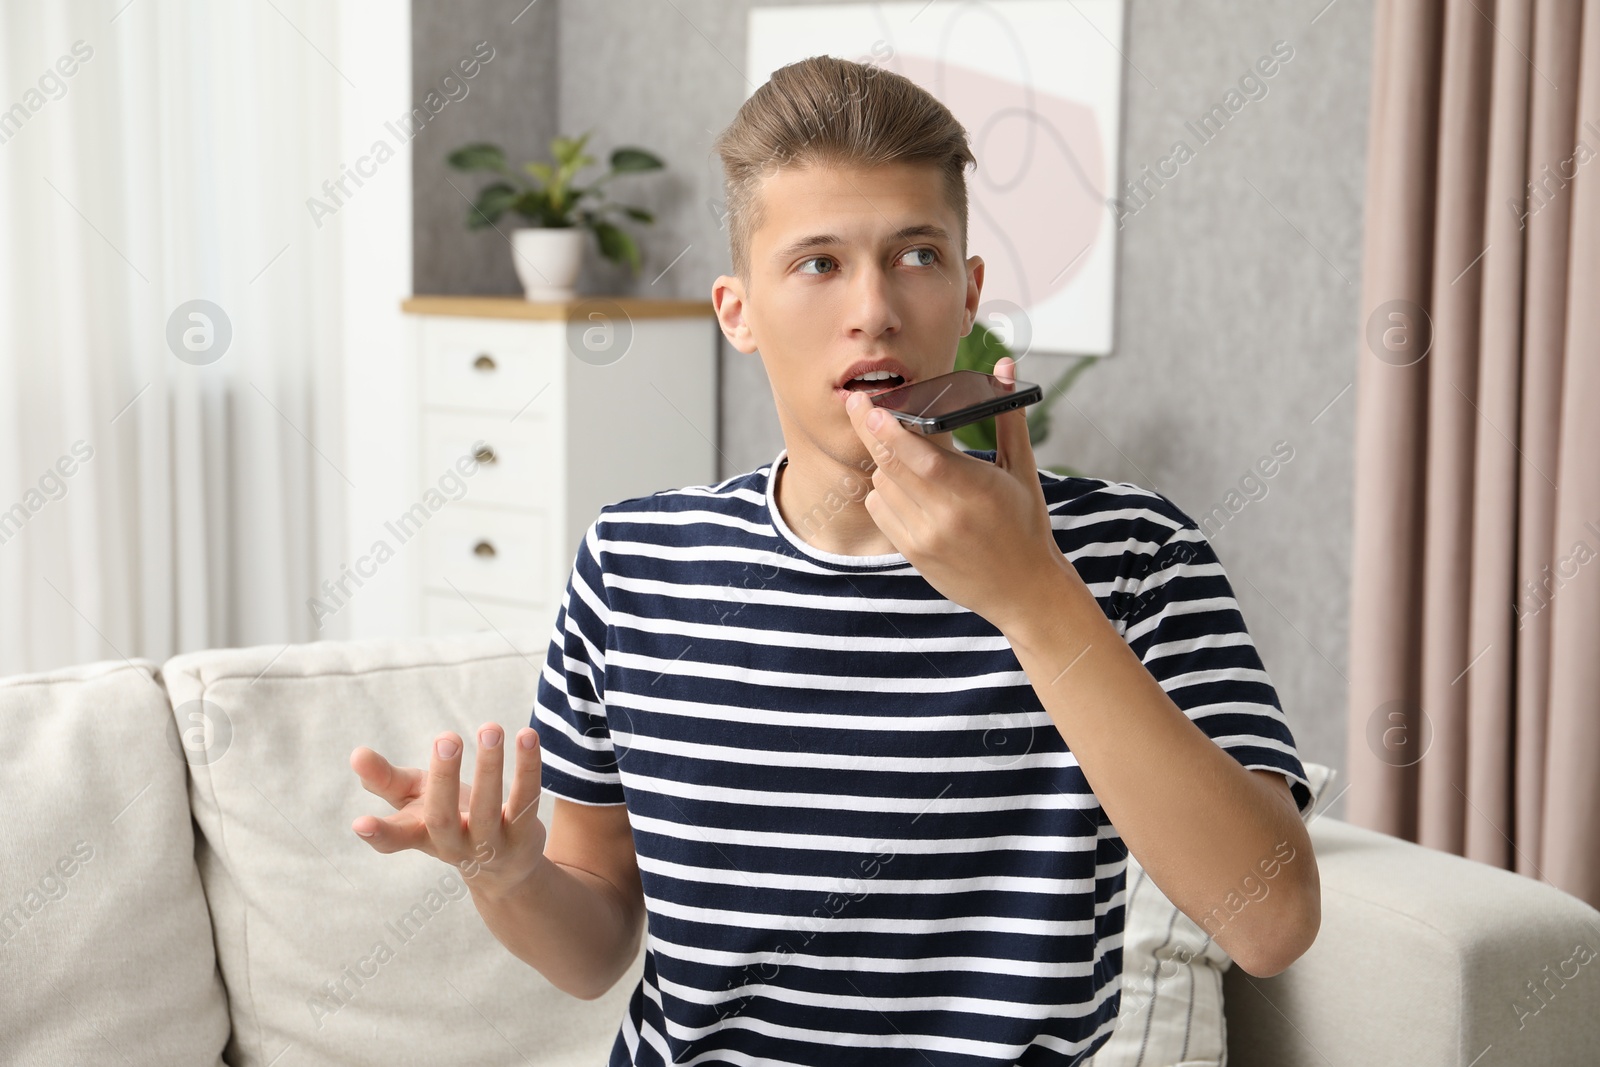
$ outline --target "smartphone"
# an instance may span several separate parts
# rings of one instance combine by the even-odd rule
[[[910,429],[926,435],[946,432],[1008,410],[1038,402],[1043,398],[1040,385],[1019,380],[1008,386],[994,375],[963,368],[943,375],[876,393],[870,397],[873,404],[886,410]]]

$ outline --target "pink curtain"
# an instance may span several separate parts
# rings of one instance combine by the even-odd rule
[[[1347,812],[1350,821],[1539,879],[1600,907],[1600,4],[1512,0],[1377,0],[1358,369]]]

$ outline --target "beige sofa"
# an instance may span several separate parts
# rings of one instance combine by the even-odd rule
[[[0,897],[0,1064],[126,1064],[279,1067],[332,1064],[603,1065],[643,962],[598,1001],[565,996],[495,942],[479,919],[458,870],[420,854],[377,855],[348,828],[356,815],[389,810],[348,769],[350,750],[365,743],[402,764],[418,765],[434,732],[450,727],[468,736],[486,719],[514,730],[528,721],[548,634],[510,630],[441,638],[210,650],[156,662],[115,660],[0,681],[0,799],[7,820]],[[1311,951],[1282,975],[1262,981],[1230,968],[1225,983],[1231,1062],[1237,1065],[1571,1065],[1600,1063],[1600,962],[1569,963],[1579,942],[1600,947],[1600,913],[1537,882],[1321,817],[1311,824],[1324,890],[1322,935]]]

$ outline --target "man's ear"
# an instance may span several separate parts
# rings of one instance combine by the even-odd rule
[[[980,303],[985,264],[980,256],[972,255],[967,260],[966,325],[961,336],[967,336],[976,320],[976,316]]]
[[[729,342],[741,353],[750,354],[759,347],[745,318],[745,287],[738,277],[723,274],[713,283],[712,302],[722,331]]]

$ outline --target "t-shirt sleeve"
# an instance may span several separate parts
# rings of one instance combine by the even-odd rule
[[[1247,768],[1278,771],[1285,776],[1303,819],[1313,804],[1312,792],[1281,705],[1252,639],[1220,561],[1199,526],[1168,501],[1166,510],[1180,523],[1140,568],[1143,576],[1132,586],[1125,608],[1124,638],[1172,700],[1211,740]]]
[[[601,570],[597,520],[588,529],[579,546],[557,617],[537,688],[532,723],[539,736],[542,762],[541,787],[558,797],[589,805],[617,805],[626,802],[605,708],[605,660],[610,617]]]

